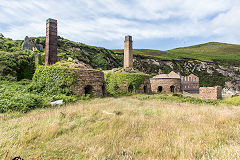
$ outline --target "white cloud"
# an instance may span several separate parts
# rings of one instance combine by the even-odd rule
[[[169,1],[163,0],[100,0],[40,0],[36,1],[22,0],[1,0],[0,7],[0,30],[6,37],[10,37],[16,39],[23,39],[26,35],[31,36],[43,36],[45,33],[45,20],[50,17],[58,20],[58,25],[59,35],[69,39],[86,43],[92,43],[102,41],[111,41],[122,40],[123,36],[127,34],[133,35],[136,40],[160,38],[172,38],[201,37],[217,37],[216,40],[231,42],[240,43],[240,31],[238,34],[238,29],[240,26],[240,17],[239,19],[240,6],[238,0],[173,0]]]

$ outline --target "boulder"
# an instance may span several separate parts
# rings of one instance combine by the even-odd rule
[[[64,101],[62,100],[58,100],[54,102],[52,102],[50,103],[52,107],[57,106],[64,105]]]

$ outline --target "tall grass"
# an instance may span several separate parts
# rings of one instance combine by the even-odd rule
[[[142,100],[133,95],[128,97],[96,99],[84,101],[77,104],[60,108],[40,109],[24,114],[20,113],[0,114],[0,158],[4,157],[8,152],[8,159],[16,156],[20,156],[25,159],[238,159],[240,146],[240,108],[232,106],[201,104],[194,104],[179,102],[164,101],[154,98],[150,98]]]

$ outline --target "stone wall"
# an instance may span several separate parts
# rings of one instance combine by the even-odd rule
[[[214,87],[200,87],[200,95],[201,99],[209,99],[214,100],[221,99],[222,97],[222,87],[218,86]]]
[[[72,89],[75,94],[83,95],[87,94],[91,94],[94,97],[101,97],[105,95],[106,95],[106,88],[104,78],[104,73],[101,71],[94,70],[74,69],[75,76],[77,77],[77,81],[75,86]],[[68,72],[72,72],[70,68]]]
[[[152,92],[156,93],[159,92],[182,92],[181,87],[181,79],[172,79],[170,78],[168,79],[152,78],[150,79]]]
[[[46,22],[46,35],[45,52],[45,65],[47,65],[48,66],[56,63],[58,59],[57,54],[57,20],[52,19],[48,19]]]

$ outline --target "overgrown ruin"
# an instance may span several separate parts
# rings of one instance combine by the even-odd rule
[[[166,92],[171,92],[173,93],[178,92],[182,92],[199,93],[199,78],[191,73],[189,76],[182,76],[172,71],[168,74],[160,74],[150,79],[148,75],[140,72],[134,68],[133,61],[133,45],[132,36],[127,35],[129,36],[125,36],[124,45],[124,55],[123,68],[121,71],[113,72],[111,73],[115,75],[110,77],[115,78],[113,83],[111,84],[112,90],[116,90],[120,89],[125,93],[129,92],[142,93],[148,93],[155,92],[153,93]],[[84,95],[90,94],[95,97],[99,97],[103,96],[107,94],[106,90],[106,86],[104,78],[104,74],[102,71],[96,70],[90,68],[78,67],[71,68],[69,64],[69,68],[66,72],[74,73],[75,77],[77,77],[76,84],[71,88],[75,94]],[[46,30],[45,63],[46,66],[52,65],[56,63],[58,58],[57,55],[57,20],[51,19],[46,20]],[[217,92],[221,91],[218,88]],[[205,91],[208,92],[208,90]]]

